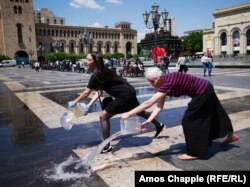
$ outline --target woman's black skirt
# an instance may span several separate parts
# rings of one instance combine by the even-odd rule
[[[190,102],[182,120],[182,124],[185,137],[187,151],[187,155],[200,157],[207,153],[208,148],[212,143],[213,139],[221,138],[226,136],[228,132],[233,132],[233,129],[231,121],[228,115],[218,99],[211,83],[210,82],[206,90],[202,95],[194,96]]]

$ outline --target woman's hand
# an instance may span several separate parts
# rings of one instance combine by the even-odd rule
[[[144,121],[141,126],[141,132],[145,132],[143,131],[147,130],[148,126],[150,122],[146,121]]]
[[[129,118],[130,116],[129,112],[126,112],[121,114],[121,119],[124,120]]]
[[[75,101],[69,101],[68,104],[70,108],[76,107],[74,106],[76,105]]]
[[[85,108],[84,116],[85,115],[86,116],[90,111],[92,105],[88,104],[87,104]]]

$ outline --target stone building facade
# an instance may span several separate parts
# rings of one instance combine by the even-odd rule
[[[36,36],[38,51],[38,55],[41,56],[50,52],[60,51],[62,52],[78,54],[85,54],[90,51],[95,51],[104,54],[122,53],[126,54],[130,53],[135,55],[137,52],[137,31],[130,28],[131,23],[125,22],[120,22],[115,24],[115,28],[101,28],[73,26],[52,25],[44,24],[36,24]],[[92,41],[85,43],[80,40],[80,35],[87,31],[88,35],[92,35]],[[58,47],[54,47],[54,42],[59,42]]]
[[[208,50],[212,52],[214,56],[219,56],[223,57],[232,56],[239,56],[250,55],[250,3],[227,8],[215,10],[213,14],[215,18],[214,20],[213,29],[209,30],[203,31],[203,52]]]
[[[0,3],[0,54],[8,56],[12,58],[16,58],[17,62],[21,64],[22,60],[27,63],[29,59],[37,59],[36,48],[36,43],[35,26],[33,8],[33,4],[32,0],[1,0]]]
[[[19,64],[23,61],[27,63],[31,60],[37,60],[39,56],[44,56],[50,52],[61,51],[77,54],[85,54],[89,51],[96,51],[105,54],[120,53],[129,54],[137,54],[137,31],[132,29],[131,28],[131,23],[127,22],[119,22],[115,24],[115,28],[110,28],[106,27],[102,28],[98,27],[70,26],[62,24],[47,23],[35,23],[35,16],[33,6],[33,0],[0,0],[0,54],[9,56],[14,59],[15,58]],[[93,37],[87,45],[85,42],[81,42],[80,37],[85,30]],[[59,44],[61,45],[54,45]]]

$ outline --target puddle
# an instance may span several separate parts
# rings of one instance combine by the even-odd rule
[[[74,180],[64,181],[68,177],[67,173],[64,175],[59,177],[57,181],[49,180],[45,180],[44,173],[50,169],[57,167],[62,168],[66,165],[59,165],[54,163],[63,163],[64,161],[69,159],[69,155],[73,155],[76,158],[72,150],[77,147],[84,145],[98,145],[101,141],[99,130],[100,128],[99,123],[93,123],[90,125],[86,125],[72,128],[71,131],[67,131],[62,128],[52,129],[48,129],[15,95],[0,81],[0,135],[1,139],[0,144],[0,153],[1,151],[0,161],[1,165],[0,170],[1,175],[0,176],[1,186],[70,186],[76,184],[83,186],[80,184],[85,184],[85,186],[107,186],[104,181],[94,174],[90,177],[80,170],[75,175]],[[70,167],[66,166],[67,170],[64,172],[69,172]],[[81,177],[77,178],[77,176],[82,176],[86,176],[85,178]]]

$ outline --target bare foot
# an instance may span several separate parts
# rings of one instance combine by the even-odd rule
[[[199,159],[197,158],[199,157],[192,156],[185,154],[183,154],[176,157],[180,160],[186,161]]]
[[[224,140],[221,144],[221,146],[223,146],[227,145],[232,142],[239,140],[239,136],[235,133],[234,132],[231,136],[226,138],[226,140]]]

